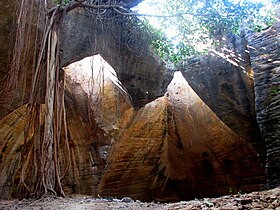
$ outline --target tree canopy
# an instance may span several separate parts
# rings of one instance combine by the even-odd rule
[[[238,34],[242,27],[251,29],[249,30],[259,31],[271,25],[275,20],[275,9],[280,4],[275,0],[269,0],[265,3],[248,0],[174,0],[166,0],[157,3],[161,6],[155,7],[154,1],[145,0],[156,8],[158,26],[156,27],[146,21],[148,24],[150,29],[156,37],[153,42],[154,47],[157,53],[163,58],[174,63],[179,62],[187,57],[203,53],[207,51],[207,47],[214,46],[222,42],[224,36],[229,33],[233,33]],[[171,37],[167,35],[172,31],[173,36]]]

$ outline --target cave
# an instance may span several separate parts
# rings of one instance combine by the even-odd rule
[[[212,52],[189,60],[177,69],[171,68],[153,51],[145,34],[139,32],[133,18],[125,17],[101,21],[95,20],[89,10],[72,10],[64,14],[59,35],[59,47],[53,62],[48,63],[50,59],[42,57],[42,66],[33,69],[34,52],[40,55],[39,44],[26,43],[25,50],[21,58],[20,69],[15,80],[16,85],[8,91],[6,84],[10,77],[8,66],[12,66],[14,52],[11,46],[17,46],[17,36],[13,24],[17,17],[15,10],[18,1],[6,2],[7,8],[0,7],[5,17],[0,23],[1,64],[0,69],[1,92],[0,107],[0,199],[41,197],[44,193],[63,196],[74,194],[90,195],[96,198],[120,198],[129,197],[135,200],[146,201],[171,202],[221,196],[229,194],[257,191],[277,187],[279,183],[279,92],[279,21],[259,34],[252,33],[229,36],[219,53]],[[35,40],[38,35],[43,37],[42,0],[34,0],[30,8],[37,16],[28,23],[30,34],[25,38]],[[51,146],[56,155],[50,157],[43,151],[49,113],[48,99],[54,97],[54,117],[51,126],[54,131]],[[51,76],[47,70],[37,74],[30,70],[50,69],[57,61],[54,91],[49,92]],[[55,179],[41,183],[42,176],[53,166]],[[129,8],[137,5],[140,1],[128,0],[122,2]],[[55,164],[41,163],[40,156],[53,160]],[[47,56],[52,57],[51,52],[52,46],[45,47]],[[51,34],[49,39],[54,43],[56,39]],[[46,189],[36,194],[38,188]],[[240,59],[236,65],[236,54]],[[33,78],[39,78],[36,83]],[[43,185],[54,186],[50,188]]]

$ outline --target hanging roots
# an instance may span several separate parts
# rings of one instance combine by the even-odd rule
[[[47,9],[49,5],[42,5],[43,1],[31,0],[19,0],[18,5],[17,28],[12,60],[5,88],[6,92],[16,93],[21,96],[22,104],[25,99],[23,98],[30,92],[29,102],[26,113],[29,122],[26,126],[24,134],[26,151],[22,155],[22,170],[20,180],[20,197],[40,197],[46,194],[52,194],[60,196],[65,196],[62,188],[61,181],[65,176],[68,170],[70,163],[70,152],[67,132],[66,115],[64,101],[64,78],[60,77],[59,50],[60,29],[64,14],[78,7],[84,8],[86,12],[96,17],[99,21],[103,22],[105,27],[104,31],[109,31],[111,27],[118,30],[112,33],[122,38],[129,50],[142,53],[147,46],[138,40],[145,40],[146,34],[139,33],[139,27],[141,27],[141,21],[130,15],[123,15],[131,12],[119,5],[120,1],[104,1],[100,0],[86,1],[72,1],[66,5],[54,7],[46,12],[45,18],[41,12],[43,8]],[[61,167],[59,161],[59,149],[63,149],[67,152],[68,156],[64,157],[65,169]],[[46,86],[45,99],[45,105],[39,104],[42,84]],[[43,33],[40,33],[39,26],[44,18],[45,20],[45,27]],[[32,79],[31,90],[27,89],[26,81]],[[45,81],[42,81],[44,73],[46,77]]]

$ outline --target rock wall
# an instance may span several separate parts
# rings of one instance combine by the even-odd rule
[[[104,59],[115,69],[121,82],[126,88],[132,99],[133,104],[135,108],[139,108],[143,106],[148,102],[164,94],[167,86],[171,79],[163,62],[154,54],[154,50],[148,46],[149,41],[148,34],[139,33],[141,25],[135,20],[115,14],[111,19],[105,16],[104,20],[96,20],[96,16],[88,14],[85,10],[76,10],[68,13],[65,17],[62,29],[61,38],[61,66],[65,66],[75,61],[77,61],[87,56],[91,56],[95,54],[101,54]]]
[[[67,194],[77,193],[95,195],[103,169],[106,163],[106,159],[100,155],[100,151],[105,149],[111,143],[104,136],[104,132],[97,126],[93,118],[89,114],[88,106],[85,93],[78,85],[72,84],[67,87],[66,96],[67,124],[69,151],[66,148],[65,137],[65,133],[62,132],[63,137],[59,148],[61,173],[63,188]],[[24,176],[24,180],[28,183],[38,178],[36,172],[38,169],[35,162],[36,158],[32,156],[34,147],[36,148],[33,141],[34,129],[34,119],[27,116],[27,106],[22,106],[0,120],[0,147],[1,151],[0,160],[0,167],[1,171],[0,178],[0,196],[2,199],[17,198],[21,195],[19,190],[23,183],[21,177]],[[43,113],[45,110],[44,105],[37,105]],[[28,125],[29,134],[26,139],[26,125]]]
[[[69,169],[62,183],[67,193],[82,193],[94,195],[99,193],[105,196],[116,196],[121,197],[127,195],[144,200],[154,199],[167,201],[225,194],[231,192],[258,190],[262,188],[265,181],[262,167],[254,150],[248,143],[252,144],[260,155],[261,160],[265,156],[258,130],[255,119],[254,106],[254,97],[247,54],[240,57],[246,60],[241,66],[233,57],[229,59],[236,64],[229,64],[227,58],[215,55],[210,55],[188,64],[183,70],[183,74],[193,88],[203,100],[198,97],[181,76],[179,82],[174,80],[169,87],[166,95],[148,104],[148,102],[164,94],[171,78],[165,67],[145,42],[131,43],[124,33],[132,24],[124,18],[119,22],[103,22],[97,20],[85,10],[75,10],[66,15],[61,34],[61,66],[65,66],[86,56],[100,53],[115,69],[120,80],[133,100],[118,86],[106,80],[103,84],[93,81],[101,87],[89,86],[95,90],[87,92],[84,85],[89,85],[91,81],[83,83],[68,76],[65,99],[71,158],[68,163],[61,160],[61,166]],[[256,100],[258,121],[266,141],[268,153],[267,172],[270,187],[277,185],[279,178],[279,125],[278,110],[279,46],[279,27],[250,39],[250,54],[255,72]],[[28,121],[25,115],[25,104],[28,99],[12,101],[11,108],[6,105],[7,94],[3,93],[0,99],[0,168],[2,172],[0,182],[2,199],[16,196],[23,162],[26,157],[28,144],[24,150],[24,126]],[[0,41],[1,45],[0,86],[2,92],[9,61],[9,40],[15,13],[15,2],[2,1],[0,9],[4,14],[0,22]],[[27,89],[23,90],[26,97],[29,95],[31,77],[27,77]],[[211,109],[228,125],[242,137],[240,137],[230,129],[213,113]],[[68,155],[66,150],[60,149],[62,157]],[[143,39],[140,35],[135,34],[134,40]],[[272,49],[273,54],[265,50],[266,46]],[[147,105],[138,111],[134,110],[133,106],[138,108]],[[233,40],[233,48],[240,45]],[[247,47],[234,53],[247,51]],[[38,105],[43,112],[45,105]],[[244,66],[245,74],[239,69]],[[239,46],[248,46],[245,42]],[[108,23],[110,27],[103,25]]]
[[[143,108],[139,110],[130,125],[113,147],[108,158],[108,163],[99,187],[100,196],[117,197],[130,196],[134,198],[149,201],[170,201],[191,199],[218,195],[241,191],[259,190],[264,186],[265,180],[263,169],[253,148],[244,140],[226,126],[195,93],[188,84],[180,72],[176,72],[174,77],[168,88],[166,95],[148,104]]]
[[[114,67],[122,84],[126,87],[131,96],[134,107],[139,108],[148,102],[164,94],[166,87],[171,79],[167,74],[165,65],[148,45],[148,37],[141,33],[139,33],[141,26],[135,19],[125,18],[120,15],[109,13],[109,16],[101,20],[96,20],[96,15],[92,15],[89,11],[82,9],[77,9],[70,12],[65,15],[61,31],[60,48],[60,63],[62,68],[71,63],[79,60],[85,57],[100,54]],[[15,21],[16,7],[16,1],[10,2],[1,2],[1,9],[3,16],[0,23],[1,31],[0,35],[1,51],[0,75],[1,81],[0,86],[2,91],[7,79],[8,65],[10,62],[12,50],[16,27]],[[30,94],[32,76],[32,72],[28,71],[33,59],[34,45],[40,46],[40,42],[36,42],[36,33],[34,32],[29,37],[32,41],[27,52],[31,54],[26,60],[29,62],[25,70],[26,76],[21,72],[23,78],[19,77],[18,84],[25,84],[27,87],[17,88],[14,99],[8,94],[9,91],[5,91],[5,96],[0,98],[0,116],[1,118],[15,109],[28,102]],[[42,0],[35,0],[33,7],[29,9],[34,13],[32,24],[36,25],[38,23],[37,16],[39,5]],[[40,36],[44,27],[44,13],[40,13],[38,32]],[[130,7],[141,1],[132,1],[128,0],[124,2]],[[40,84],[43,88],[44,83]]]
[[[112,74],[104,73],[105,66],[94,80],[84,78],[79,70],[72,66],[65,69],[67,76],[65,99],[67,119],[67,126],[70,152],[69,158],[61,158],[69,155],[61,143],[60,154],[61,168],[68,169],[62,182],[64,190],[69,194],[74,193],[88,194],[93,196],[120,197],[129,196],[137,199],[146,200],[171,201],[226,194],[241,191],[249,191],[263,189],[265,182],[264,171],[253,148],[244,140],[227,127],[204,103],[193,91],[180,73],[178,72],[169,86],[166,95],[148,104],[138,111],[134,111],[129,99],[118,84],[112,81]],[[28,119],[25,114],[26,108],[22,107],[0,120],[0,143],[1,155],[0,169],[3,173],[1,179],[1,198],[17,197],[17,191],[23,164],[27,157],[28,150],[31,146],[32,132],[28,141],[24,144],[24,129]],[[43,111],[44,106],[40,105]]]
[[[266,143],[267,155],[266,170],[268,182],[268,187],[274,187],[280,185],[280,107],[279,99],[280,95],[280,61],[279,57],[280,53],[280,25],[279,23],[274,26],[259,34],[249,36],[249,47],[251,60],[254,72],[254,76],[256,97],[256,106],[257,118],[261,131]]]
[[[3,97],[3,92],[5,83],[7,78],[6,76],[8,71],[7,70],[8,65],[10,61],[10,57],[11,49],[13,45],[13,26],[15,18],[15,1],[4,0],[0,2],[0,11],[1,15],[0,24],[0,46],[1,44],[0,53],[0,92]],[[5,103],[4,104],[3,99],[1,96],[0,103],[0,118],[3,117],[5,108],[3,107],[7,107]]]
[[[210,108],[216,113],[218,117],[239,135],[246,139],[256,150],[263,164],[265,164],[266,156],[266,152],[263,148],[265,147],[264,139],[262,138],[256,118],[255,107],[254,84],[251,63],[247,48],[247,41],[243,32],[240,36],[230,35],[226,40],[226,44],[218,49],[210,51],[207,55],[196,58],[190,60],[181,67],[181,71],[188,82],[195,91]]]

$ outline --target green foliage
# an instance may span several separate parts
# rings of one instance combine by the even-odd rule
[[[156,53],[157,54],[164,60],[168,62],[172,62],[172,63],[176,64],[184,60],[184,58],[195,55],[198,55],[202,53],[202,52],[197,51],[192,45],[186,45],[182,42],[179,42],[175,44],[172,39],[168,38],[166,34],[164,33],[162,29],[159,29],[151,25],[148,21],[144,21],[144,23],[146,27],[147,30],[147,27],[149,31],[151,36],[151,44]]]
[[[55,3],[60,6],[64,6],[70,3],[72,1],[70,0],[55,0]]]
[[[185,59],[190,56],[201,54],[206,52],[208,47],[215,46],[223,44],[224,37],[229,33],[239,34],[242,27],[249,28],[257,32],[269,26],[275,21],[273,8],[274,10],[276,4],[280,4],[275,1],[267,0],[275,6],[268,8],[263,3],[254,3],[249,0],[194,0],[166,0],[158,13],[162,16],[167,16],[168,18],[159,17],[160,29],[155,29],[151,30],[156,34],[157,39],[152,43],[157,53],[164,59],[174,63],[177,63]],[[173,37],[169,37],[162,32],[165,31],[171,26],[176,33]]]
[[[278,95],[280,92],[280,87],[274,86],[271,88],[271,94]]]

